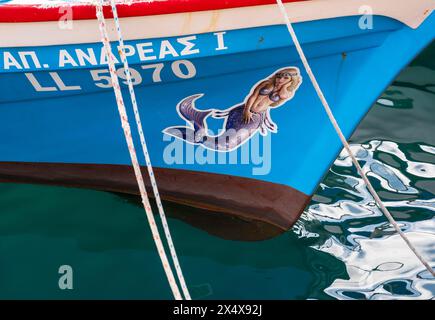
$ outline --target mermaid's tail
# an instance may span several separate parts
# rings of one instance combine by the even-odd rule
[[[213,110],[212,116],[215,118],[225,118],[229,116],[230,110],[220,111],[222,110]]]
[[[213,110],[204,110],[206,111],[198,110],[195,106],[195,101],[204,95],[202,94],[197,94],[188,97],[182,100],[177,106],[177,110],[182,118],[192,125],[194,129],[186,127],[173,127],[167,128],[162,132],[176,137],[187,141],[193,143],[201,143],[204,139],[207,133],[207,128],[205,120],[211,113],[212,115]]]
[[[204,95],[202,94],[197,94],[188,97],[184,99],[177,105],[177,109],[182,117],[188,122],[192,123],[196,132],[197,131],[206,128],[205,120],[214,110],[205,110],[207,111],[198,110],[195,106],[195,101]]]

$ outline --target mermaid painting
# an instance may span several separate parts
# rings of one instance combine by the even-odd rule
[[[200,145],[204,147],[215,151],[228,152],[236,149],[250,139],[257,131],[264,136],[270,132],[277,133],[277,125],[271,120],[270,113],[270,108],[277,108],[292,98],[302,82],[302,78],[297,67],[286,67],[275,72],[266,79],[259,82],[252,88],[250,93],[246,98],[244,104],[239,104],[225,110],[212,109],[204,110],[200,110],[195,107],[195,101],[204,95],[202,94],[197,94],[184,98],[177,106],[177,111],[181,118],[185,119],[189,126],[188,127],[180,126],[170,127],[163,130],[164,133],[193,144]],[[206,120],[209,116],[216,118],[225,118],[222,132],[217,136],[210,135]]]

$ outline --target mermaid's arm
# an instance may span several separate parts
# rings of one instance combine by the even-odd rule
[[[254,103],[257,99],[259,95],[259,93],[261,89],[264,85],[266,82],[267,81],[263,81],[255,88],[253,93],[251,94],[247,100],[245,107],[245,111],[246,110],[250,111]]]
[[[243,111],[243,119],[244,123],[249,123],[251,120],[252,116],[251,109],[258,97],[258,93],[254,92],[248,99]]]
[[[243,113],[243,116],[244,120],[246,123],[250,121],[251,115],[251,110],[253,106],[257,100],[259,93],[261,89],[266,83],[268,81],[263,81],[256,87],[254,91],[249,97],[246,102]]]
[[[299,79],[292,79],[292,81],[291,81],[284,86],[280,91],[279,94],[281,98],[282,99],[286,100],[292,98],[298,85],[300,81]]]
[[[285,100],[289,99],[292,93],[291,90],[291,88],[293,84],[294,83],[290,82],[286,84],[280,89],[279,94],[281,100]]]
[[[258,97],[258,92],[257,94],[254,90],[254,92],[248,99],[244,109],[246,111],[250,111],[255,101]]]

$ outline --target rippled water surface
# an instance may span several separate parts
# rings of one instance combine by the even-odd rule
[[[434,299],[435,282],[407,248],[374,204],[346,153],[342,152],[320,185],[312,201],[292,231],[270,240],[259,242],[238,242],[219,239],[173,218],[169,221],[187,281],[194,299],[242,298],[319,299]],[[172,298],[149,234],[143,211],[136,203],[114,194],[94,191],[41,186],[0,184],[0,298]],[[423,254],[435,267],[435,59],[435,44],[427,49],[403,72],[381,97],[352,137],[352,148],[387,206],[402,228]],[[61,292],[58,287],[58,267],[65,264],[72,265],[74,272],[74,290]],[[172,206],[169,210],[186,210]]]

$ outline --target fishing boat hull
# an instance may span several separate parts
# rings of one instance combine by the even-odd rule
[[[242,18],[239,27],[219,26],[225,19],[201,10],[210,19],[207,30],[195,32],[194,22],[185,25],[183,30],[163,30],[156,28],[148,32],[133,30],[138,34],[130,35],[132,27],[147,29],[147,24],[138,24],[138,17],[127,17],[120,22],[127,32],[126,48],[145,136],[163,199],[206,210],[212,215],[226,215],[231,220],[252,226],[243,232],[226,223],[212,232],[228,238],[255,240],[267,238],[290,229],[309,201],[319,182],[341,149],[341,145],[306,74],[285,26],[281,24],[247,26]],[[32,22],[2,23],[8,26],[8,34],[0,29],[0,81],[0,135],[2,139],[0,151],[0,182],[40,183],[89,188],[132,194],[139,194],[120,122],[107,65],[107,57],[99,41],[97,20],[75,20],[76,28],[88,31],[75,33],[69,38],[57,29],[52,37],[40,37],[39,44],[33,39],[21,44],[13,34],[32,27]],[[372,28],[364,28],[361,15],[345,15],[297,22],[295,29],[314,72],[347,139],[380,94],[402,68],[435,37],[435,17],[429,11],[421,22],[403,21],[380,15],[372,17]],[[273,81],[287,73],[297,83],[286,96],[267,91],[264,82]],[[249,120],[244,118],[249,99],[255,94],[271,99],[269,109],[252,112]],[[130,109],[128,89],[123,68],[120,62],[118,72],[126,105]],[[134,115],[129,112],[136,148],[140,150],[140,141],[133,123]],[[173,26],[181,13],[170,13],[165,19],[173,18]],[[117,42],[113,41],[112,48],[119,63]],[[35,28],[47,29],[47,23],[37,22]]]

